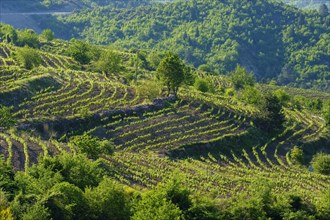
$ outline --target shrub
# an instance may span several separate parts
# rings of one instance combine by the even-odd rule
[[[11,108],[1,105],[0,106],[0,127],[9,128],[16,124],[16,120],[13,116],[11,112]]]
[[[31,47],[36,48],[39,46],[39,42],[38,35],[33,30],[27,29],[26,30],[20,31],[18,34],[18,46],[27,46]]]
[[[15,59],[25,68],[27,69],[31,69],[38,66],[42,63],[42,60],[40,55],[38,51],[34,49],[27,46],[26,46],[23,48],[18,49],[15,55]]]
[[[321,153],[314,156],[312,160],[312,166],[315,172],[326,175],[329,175],[330,173],[330,155]]]
[[[91,61],[93,57],[92,48],[89,44],[85,42],[80,40],[72,39],[71,41],[70,39],[70,44],[66,52],[66,53],[81,64],[87,64]]]
[[[251,104],[261,104],[263,99],[261,92],[256,88],[251,86],[246,86],[243,90],[241,94],[243,100],[248,103]]]
[[[137,93],[138,93],[140,97],[146,98],[150,100],[156,99],[159,95],[161,91],[160,90],[161,87],[160,86],[157,82],[149,80],[142,80],[144,81],[139,81],[139,85],[135,88],[137,88]]]
[[[245,87],[246,86],[253,86],[255,82],[255,80],[253,74],[249,73],[242,67],[238,65],[237,65],[236,69],[231,73],[230,74],[230,78],[236,90],[237,89],[241,89]]]
[[[286,106],[287,106],[287,105],[290,100],[290,96],[285,92],[286,91],[282,89],[278,89],[274,91],[273,94],[273,95],[277,97],[281,104],[281,105]]]
[[[112,72],[113,73],[121,71],[122,67],[121,65],[122,61],[121,58],[118,53],[113,52],[115,51],[110,50],[106,50],[101,53],[100,57],[94,64],[94,68],[98,71],[108,73]]]
[[[209,92],[209,84],[207,80],[198,78],[195,82],[194,85],[194,87],[198,90],[202,92]]]
[[[44,29],[40,35],[40,38],[48,42],[48,41],[52,41],[54,38],[54,33],[49,29],[45,29],[45,31]]]
[[[70,138],[69,145],[76,147],[79,152],[87,155],[88,158],[95,159],[99,158],[100,155],[104,153],[105,154],[111,154],[113,149],[112,143],[110,141],[106,140],[101,140],[95,137],[85,134],[78,136],[74,136]]]
[[[295,146],[294,145],[294,149],[293,147],[290,152],[290,156],[292,163],[297,164],[302,164],[304,159],[303,151],[302,149]]]

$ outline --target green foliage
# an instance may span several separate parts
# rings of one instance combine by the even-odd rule
[[[0,219],[7,220],[13,220],[13,217],[11,211],[9,207],[9,204],[6,197],[5,193],[1,188],[0,191]]]
[[[184,65],[184,79],[183,83],[186,85],[190,86],[194,84],[195,80],[195,76],[196,77],[191,67],[190,67],[186,65]]]
[[[330,127],[330,103],[327,104],[329,105],[325,105],[323,113],[326,125],[329,127]]]
[[[243,100],[247,103],[252,104],[259,106],[263,104],[264,98],[261,93],[257,88],[250,86],[246,86],[241,92],[241,96]]]
[[[309,87],[324,89],[328,83],[330,69],[329,62],[329,17],[325,15],[326,7],[322,6],[322,17],[317,10],[312,11],[300,11],[293,7],[289,7],[276,1],[267,1],[262,4],[258,1],[248,1],[232,0],[225,2],[219,0],[214,1],[190,0],[188,1],[177,1],[149,5],[133,8],[117,8],[112,5],[105,7],[99,7],[89,10],[84,10],[69,16],[53,21],[56,34],[61,32],[64,39],[73,36],[83,38],[94,43],[107,45],[111,44],[125,48],[151,49],[155,51],[166,50],[172,51],[177,54],[188,63],[193,64],[196,68],[201,66],[203,70],[219,73],[227,73],[233,71],[237,63],[254,72],[258,79],[275,79],[281,84],[292,84],[296,86]],[[63,28],[68,28],[69,31],[63,33]],[[156,65],[157,61],[152,63],[154,69]],[[305,3],[316,2],[306,0]]]
[[[152,52],[148,53],[147,58],[148,63],[152,70],[156,70],[164,56],[164,54],[160,52],[156,51],[150,51]]]
[[[107,73],[117,73],[121,71],[122,67],[121,63],[122,63],[121,57],[115,52],[112,50],[108,49],[106,50],[101,52],[101,54],[98,60],[96,61],[95,62],[93,66],[97,71]]]
[[[320,99],[319,98],[315,99],[307,100],[307,106],[310,110],[314,111],[318,111],[322,110],[323,106],[323,101]]]
[[[304,154],[302,149],[296,146],[293,146],[295,147],[291,149],[290,154],[290,158],[293,164],[302,164],[304,161]]]
[[[86,154],[88,158],[94,159],[98,159],[99,158],[101,154],[112,154],[113,150],[113,146],[111,142],[107,140],[100,140],[99,138],[93,137],[87,134],[85,134],[78,136],[74,136],[70,138],[69,145],[70,145],[76,148],[80,153],[85,154]]]
[[[39,162],[38,166],[32,166],[29,171],[29,175],[33,178],[37,178],[39,176],[44,176],[50,180],[43,180],[46,188],[62,179],[82,189],[88,186],[97,186],[101,180],[104,173],[100,167],[100,163],[97,161],[92,161],[83,156],[79,154],[75,155],[71,155],[66,153],[53,157],[46,157]]]
[[[319,199],[316,204],[316,208],[318,212],[317,216],[319,219],[323,219],[325,220],[330,218],[330,191],[328,188],[324,193],[323,191]]]
[[[311,163],[313,168],[315,172],[326,175],[330,175],[330,155],[326,154],[316,154],[313,158],[312,162]]]
[[[35,67],[38,67],[42,62],[41,56],[37,50],[29,47],[27,46],[18,49],[15,54],[15,58],[23,67],[27,69],[31,69]]]
[[[203,64],[199,66],[198,69],[198,70],[209,73],[212,72],[210,66],[206,64]]]
[[[66,52],[66,53],[77,61],[82,64],[87,64],[92,60],[93,56],[92,47],[87,43],[83,41],[74,39],[71,39],[70,42],[69,46]]]
[[[184,80],[184,65],[178,55],[170,53],[167,53],[160,63],[157,69],[157,73],[161,80],[167,87],[168,91],[168,95],[170,95],[171,90],[175,96],[176,95],[179,87]]]
[[[19,31],[18,34],[18,40],[17,45],[22,46],[26,46],[34,48],[38,48],[39,44],[39,41],[37,33],[32,30],[28,29],[24,29],[26,30]]]
[[[82,190],[76,186],[67,182],[62,182],[54,185],[50,190],[51,195],[48,199],[46,205],[49,208],[54,219],[87,219],[86,215],[88,212],[88,204],[86,199]]]
[[[255,81],[253,75],[248,73],[247,72],[244,68],[238,65],[237,65],[235,70],[234,71],[230,73],[230,77],[231,81],[236,89],[241,89],[247,86],[254,86]]]
[[[282,106],[280,101],[277,97],[272,94],[266,94],[265,96],[265,100],[260,106],[261,115],[260,116],[262,120],[262,127],[267,130],[270,131],[281,129],[285,120],[285,118],[284,114],[282,110]]]
[[[94,188],[90,188],[86,189],[85,194],[87,200],[91,210],[91,219],[110,219],[117,220],[115,219],[121,220],[130,219],[130,208],[129,206],[130,202],[128,196],[121,186],[120,186],[115,182],[109,178],[105,178],[98,186]]]
[[[1,105],[0,106],[0,127],[7,128],[7,129],[15,125],[17,121],[16,120],[11,112],[11,109],[12,108]]]
[[[137,82],[140,83],[136,86],[137,92],[138,93],[140,97],[146,98],[150,100],[157,99],[155,98],[159,97],[161,91],[160,90],[161,87],[158,82],[151,80],[141,80]]]
[[[289,100],[290,102],[290,97],[286,92],[284,89],[278,89],[274,91],[273,90],[273,94],[276,98],[277,96],[277,98],[282,106],[288,106]]]
[[[44,29],[40,35],[40,38],[48,42],[53,40],[54,38],[54,33],[49,29],[45,29],[45,31]]]
[[[179,207],[181,211],[186,215],[188,211],[191,206],[192,206],[192,202],[190,198],[190,191],[186,188],[182,186],[183,182],[179,175],[179,171],[175,172],[174,172],[173,176],[171,176],[164,187],[165,188],[160,188],[160,191],[164,190],[167,198],[168,199],[174,204],[178,207]]]
[[[15,175],[13,168],[6,163],[2,155],[0,155],[0,196],[3,196],[1,190],[3,190],[8,194],[6,195],[10,198],[13,196],[14,192],[17,188],[16,183],[14,179],[14,175]],[[1,199],[4,199],[4,197],[2,198],[0,198],[0,208],[1,206]]]
[[[237,199],[232,202],[231,212],[234,217],[232,219],[266,219],[268,213],[267,212],[274,201],[273,195],[271,193],[271,184],[261,179],[260,182],[255,182],[252,184],[247,192],[241,194]]]
[[[16,30],[13,26],[6,24],[1,24],[0,22],[0,38],[4,41],[8,43],[11,43],[16,44],[18,39],[18,35]]]
[[[36,204],[31,205],[27,210],[22,216],[22,220],[46,220],[50,219],[51,215],[49,209],[47,208],[43,205],[39,203],[34,203]]]
[[[210,90],[208,81],[204,79],[199,78],[197,79],[196,80],[194,84],[194,87],[198,90],[202,92],[209,92],[209,90]]]
[[[142,200],[138,201],[134,211],[134,213],[131,219],[134,220],[147,220],[151,219],[166,220],[179,220],[183,219],[182,211],[174,204],[167,198],[163,191],[153,190],[142,195]]]

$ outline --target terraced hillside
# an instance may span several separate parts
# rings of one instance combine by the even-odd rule
[[[261,177],[274,183],[276,192],[290,191],[298,194],[307,199],[312,199],[312,192],[321,192],[330,186],[330,177],[311,172],[306,168],[297,166],[291,157],[291,150],[296,146],[301,147],[309,156],[321,148],[322,143],[325,149],[329,147],[329,132],[325,125],[324,119],[305,109],[299,110],[288,107],[284,109],[286,120],[284,128],[279,133],[266,133],[255,124],[255,115],[260,113],[256,107],[245,103],[236,97],[217,93],[203,93],[191,87],[181,89],[177,99],[160,96],[155,100],[148,100],[140,95],[135,84],[126,82],[118,73],[109,75],[83,70],[76,70],[69,68],[77,62],[68,57],[47,52],[42,52],[42,65],[32,70],[27,70],[19,66],[11,55],[17,48],[7,44],[0,44],[0,103],[11,107],[18,124],[14,129],[0,129],[0,153],[4,155],[8,164],[12,164],[18,170],[23,170],[35,163],[39,155],[56,155],[63,151],[72,152],[77,151],[66,143],[70,136],[86,133],[113,141],[115,148],[114,156],[102,155],[108,164],[115,168],[114,177],[120,182],[137,188],[144,187],[149,188],[166,179],[174,172],[179,171],[184,177],[185,184],[196,192],[202,192],[219,199],[231,196],[243,190],[250,184]],[[231,87],[230,83],[222,77],[211,76],[211,80],[215,87]],[[321,99],[328,100],[326,95]]]

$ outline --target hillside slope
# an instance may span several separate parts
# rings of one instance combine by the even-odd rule
[[[310,90],[296,89],[264,84],[241,84],[239,89],[233,76],[213,75],[180,64],[190,82],[182,83],[177,96],[166,96],[166,89],[151,66],[151,61],[143,56],[142,51],[122,51],[111,48],[92,45],[77,40],[65,41],[38,36],[28,31],[18,31],[6,26],[0,26],[12,31],[3,38],[11,43],[0,42],[0,115],[0,177],[1,195],[0,216],[36,219],[40,216],[44,219],[103,219],[106,214],[111,219],[132,219],[143,219],[146,212],[152,216],[147,219],[154,219],[153,209],[159,209],[157,219],[161,219],[172,207],[177,215],[168,219],[229,219],[240,219],[264,216],[271,219],[284,219],[289,216],[325,216],[323,204],[327,204],[330,176],[309,166],[314,155],[320,152],[330,152],[330,142],[329,123],[323,115],[323,111],[330,113],[330,94]],[[117,64],[116,68],[99,69],[105,58]],[[185,199],[185,206],[178,206],[175,199],[166,197],[173,194]],[[239,81],[245,77],[251,77],[243,68],[238,67],[234,70],[240,74]],[[31,56],[35,58],[32,65],[25,65]],[[26,45],[34,40],[34,49]],[[70,53],[78,47],[82,53]],[[3,121],[13,118],[8,126]],[[105,145],[111,149],[101,150]],[[104,208],[95,208],[101,203]],[[259,211],[255,211],[256,203]]]
[[[279,84],[288,84],[301,87],[322,89],[328,91],[330,67],[329,38],[329,27],[330,15],[321,15],[316,11],[306,12],[272,1],[246,1],[230,0],[225,2],[221,1],[205,1],[191,0],[125,9],[109,7],[100,7],[88,10],[84,10],[73,15],[43,20],[41,24],[43,28],[50,27],[63,38],[68,39],[72,37],[83,38],[93,43],[100,44],[111,44],[118,47],[143,49],[150,51],[170,50],[179,54],[182,59],[196,67],[208,69],[212,72],[224,74],[233,70],[238,63],[254,73],[258,79],[266,81],[274,78]]]

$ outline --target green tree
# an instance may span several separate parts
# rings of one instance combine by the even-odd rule
[[[40,55],[38,51],[34,49],[27,46],[26,46],[22,48],[19,48],[16,52],[14,56],[17,61],[25,68],[27,69],[31,69],[38,66],[42,63],[42,60]]]
[[[1,154],[0,156],[0,196],[1,194],[1,190],[4,190],[7,194],[8,198],[13,199],[10,197],[12,197],[14,193],[17,188],[16,182],[14,179],[15,174],[13,168],[9,165],[6,162],[3,156]]]
[[[168,94],[169,96],[171,92],[171,90],[176,97],[179,87],[184,80],[184,65],[183,63],[177,54],[167,53],[160,63],[157,69],[157,73],[163,83],[167,86]]]
[[[16,44],[18,39],[18,35],[16,30],[15,30],[13,26],[6,24],[0,24],[0,37],[5,41],[8,43],[11,43]]]
[[[194,85],[196,79],[195,79],[196,77],[191,67],[187,65],[184,65],[184,80],[183,82],[184,84],[189,86]]]
[[[85,191],[85,196],[87,200],[94,219],[107,220],[105,219],[121,220],[130,219],[130,214],[129,199],[128,194],[124,191],[122,187],[112,180],[106,177],[97,187],[93,188],[87,188]]]
[[[17,121],[16,120],[11,112],[11,109],[12,108],[1,105],[0,106],[0,127],[9,128],[13,126],[14,126]]]
[[[242,90],[241,95],[242,99],[246,102],[250,104],[253,104],[258,105],[262,104],[264,98],[263,97],[261,93],[257,88],[251,86],[247,86]]]
[[[88,186],[92,187],[97,186],[102,179],[104,174],[103,170],[100,166],[100,161],[94,161],[90,160],[83,155],[79,154],[74,155],[67,153],[63,153],[54,157],[45,157],[39,161],[37,165],[31,167],[28,171],[30,177],[28,180],[34,182],[30,185],[39,185],[40,190],[44,190],[48,189],[61,180],[68,182],[75,185],[82,189],[86,188]],[[45,179],[41,179],[41,177],[45,177]],[[22,180],[23,182],[26,180]]]
[[[53,40],[54,38],[54,34],[51,29],[45,29],[45,31],[44,29],[40,35],[40,38],[48,42]]]
[[[95,159],[99,158],[101,154],[111,154],[113,151],[113,146],[111,142],[107,140],[102,140],[96,137],[93,137],[87,134],[85,134],[78,136],[74,136],[70,138],[69,145],[70,145],[76,148],[80,153],[85,154],[86,154],[88,158]]]
[[[290,154],[290,158],[293,164],[302,164],[304,160],[304,156],[303,151],[302,149],[296,146],[295,146],[291,149]]]
[[[26,212],[22,215],[22,220],[47,220],[51,219],[51,215],[49,209],[42,204],[38,202],[28,207]]]
[[[134,208],[134,213],[131,219],[134,220],[148,220],[152,219],[163,220],[182,220],[183,218],[182,211],[174,204],[169,200],[167,199],[165,194],[161,191],[152,190],[142,195],[142,199],[141,200],[137,202],[136,206]]]
[[[197,79],[196,80],[194,84],[194,87],[198,90],[202,92],[208,92],[209,90],[209,85],[208,81],[204,79],[199,78]]]
[[[313,158],[311,163],[313,168],[315,172],[326,175],[330,175],[330,156],[329,154],[325,154],[321,153],[322,154],[316,154]]]
[[[278,89],[274,91],[273,90],[273,95],[277,97],[277,98],[280,102],[282,106],[287,106],[290,100],[290,96],[288,95],[284,89]]]
[[[32,30],[28,29],[24,29],[26,30],[19,31],[18,34],[18,45],[21,46],[28,46],[33,48],[37,48],[39,45],[39,41],[37,33]]]
[[[94,66],[96,70],[101,72],[108,73],[117,73],[121,71],[122,67],[121,65],[122,61],[122,60],[118,53],[114,52],[113,50],[108,49],[106,50],[101,52],[100,58],[96,61],[95,60]]]
[[[244,68],[239,65],[237,65],[234,71],[229,74],[231,81],[236,89],[241,89],[245,87],[246,86],[254,86],[255,80],[253,74],[249,74]]]
[[[80,63],[83,64],[87,64],[91,61],[93,56],[92,47],[86,42],[80,40],[72,39],[71,38],[69,46],[66,52],[70,56]]]
[[[50,195],[45,205],[51,211],[51,216],[55,219],[88,219],[87,214],[89,210],[87,199],[86,199],[82,190],[76,186],[67,182],[56,183],[49,191]]]
[[[262,125],[263,128],[269,131],[277,130],[282,128],[285,121],[285,116],[282,109],[282,106],[278,98],[272,94],[268,92],[265,96],[264,101],[260,106],[261,115],[257,117],[260,117]]]

